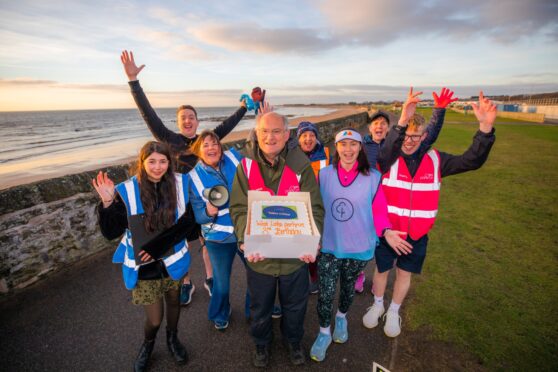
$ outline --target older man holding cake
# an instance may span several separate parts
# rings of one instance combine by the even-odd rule
[[[323,226],[324,210],[319,188],[309,160],[299,147],[288,149],[286,145],[289,138],[288,119],[274,112],[270,112],[257,117],[256,130],[244,149],[245,160],[239,165],[234,179],[230,201],[230,211],[240,249],[244,251],[244,245],[247,223],[249,190],[261,190],[269,192],[271,201],[272,195],[285,196],[293,192],[308,192],[310,196],[310,208],[317,232],[321,234]],[[277,288],[282,309],[281,330],[284,342],[288,345],[291,362],[296,365],[305,364],[305,354],[301,346],[304,331],[303,327],[308,298],[308,262],[314,262],[318,249],[317,243],[310,253],[292,258],[271,258],[259,253],[245,253],[248,262],[247,273],[247,281],[252,302],[251,307],[252,316],[251,333],[256,345],[256,353],[254,357],[254,366],[262,368],[268,366],[272,336],[272,314]],[[261,210],[260,216],[269,217],[271,221],[291,218],[306,213],[296,201],[290,202],[288,196],[282,203],[258,203]],[[283,227],[293,226],[299,222],[283,220]],[[276,222],[270,222],[272,227],[276,226]],[[260,232],[265,232],[265,225]],[[279,233],[284,230],[277,229]]]

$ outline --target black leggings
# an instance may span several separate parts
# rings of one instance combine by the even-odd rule
[[[337,281],[339,278],[340,284],[340,292],[338,304],[339,311],[346,313],[349,309],[353,301],[355,291],[354,286],[359,273],[363,270],[367,263],[367,261],[346,258],[342,259],[338,258],[331,254],[325,253],[318,256],[318,267],[319,289],[317,307],[319,323],[320,327],[329,327],[331,322],[331,318],[333,311],[333,303],[336,290]]]
[[[164,306],[163,301],[166,302],[166,308],[167,316],[166,314],[167,328],[169,330],[176,331],[180,313],[180,304],[179,299],[180,293],[180,289],[170,289],[165,293],[164,298],[158,299],[156,303],[149,305],[143,305],[146,315],[144,331],[145,339],[148,340],[154,340],[163,319],[164,311]]]

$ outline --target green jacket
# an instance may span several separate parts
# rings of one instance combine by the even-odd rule
[[[273,190],[277,190],[285,164],[289,166],[294,172],[301,175],[300,182],[300,190],[310,192],[313,217],[321,235],[323,230],[324,209],[320,191],[313,170],[307,157],[298,146],[293,149],[284,148],[280,154],[277,162],[272,166],[264,158],[260,151],[255,138],[247,142],[245,147],[242,151],[243,155],[257,162],[260,168],[265,185]],[[230,199],[230,213],[239,245],[243,242],[247,221],[247,203],[248,181],[241,164],[238,165],[233,184]],[[247,263],[251,269],[259,273],[275,276],[291,274],[306,263],[298,259],[266,259],[256,263]]]

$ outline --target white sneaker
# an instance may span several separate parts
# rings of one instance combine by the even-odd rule
[[[384,314],[385,310],[383,306],[384,305],[379,305],[375,303],[373,305],[367,309],[367,313],[363,316],[363,323],[366,328],[371,328],[369,329],[376,327],[378,324],[379,318]]]
[[[384,316],[385,320],[384,333],[389,337],[397,337],[401,332],[401,318],[397,312],[393,311],[388,311]]]

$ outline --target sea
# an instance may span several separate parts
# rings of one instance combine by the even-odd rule
[[[0,112],[0,137],[2,141],[0,148],[0,189],[39,180],[100,168],[105,166],[124,163],[137,155],[139,149],[146,141],[151,140],[152,136],[137,109],[112,109],[102,110],[49,111],[39,112]],[[200,122],[198,131],[214,128],[234,112],[239,107],[196,108]],[[335,109],[309,106],[276,106],[275,111],[291,118],[324,115]],[[156,109],[159,117],[169,129],[177,131],[176,120],[176,109],[172,108]],[[253,128],[255,124],[254,114],[248,113],[233,131],[239,131]]]

